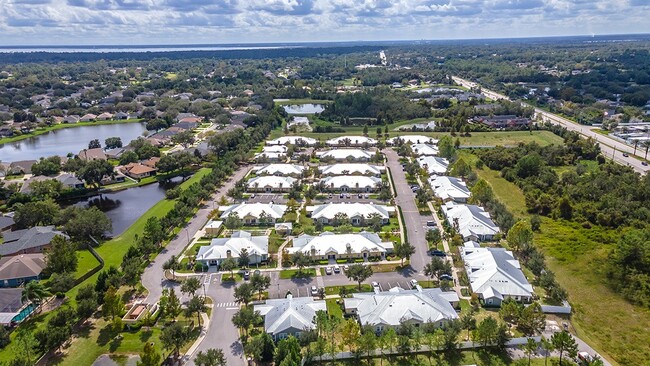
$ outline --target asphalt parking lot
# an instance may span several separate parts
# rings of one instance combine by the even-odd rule
[[[362,194],[360,199],[358,193],[346,193],[342,195],[341,193],[332,193],[331,197],[327,194],[316,197],[315,201],[323,203],[367,203],[384,204],[384,205],[389,203],[387,202],[376,199],[366,198],[366,193]]]
[[[252,193],[248,198],[243,200],[244,202],[249,203],[270,203],[272,202],[278,204],[284,204],[289,200],[285,198],[283,193]]]

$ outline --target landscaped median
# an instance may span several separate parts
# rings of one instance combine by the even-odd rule
[[[279,274],[280,279],[293,279],[298,278],[315,277],[316,275],[316,270],[312,268],[307,268],[302,270],[296,269],[289,269],[280,271],[280,276]]]

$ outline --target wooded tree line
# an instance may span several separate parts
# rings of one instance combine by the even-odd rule
[[[368,91],[357,93],[351,93],[337,94],[333,103],[328,104],[320,115],[324,118],[333,121],[339,121],[343,118],[364,117],[384,120],[388,122],[396,120],[412,119],[416,118],[431,117],[431,110],[425,105],[410,101],[404,94],[396,93],[385,87],[379,87]]]
[[[528,212],[545,216],[577,222],[586,228],[596,225],[619,229],[624,233],[619,242],[610,254],[607,266],[612,286],[630,301],[646,306],[650,306],[650,267],[647,259],[650,248],[648,231],[650,220],[650,175],[641,176],[628,167],[605,161],[601,155],[595,162],[593,156],[597,148],[588,146],[583,142],[566,137],[567,147],[552,146],[542,147],[533,143],[510,149],[500,148],[477,151],[480,161],[490,168],[501,171],[502,176],[518,185],[524,193]],[[575,167],[558,175],[554,168],[567,165]]]

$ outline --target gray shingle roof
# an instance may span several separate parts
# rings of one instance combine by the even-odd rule
[[[0,255],[12,255],[28,249],[44,246],[49,244],[55,236],[60,235],[67,237],[68,236],[54,229],[54,226],[38,226],[28,229],[10,232],[4,234],[4,243],[0,245]]]

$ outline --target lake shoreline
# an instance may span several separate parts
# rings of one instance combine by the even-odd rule
[[[130,119],[126,120],[111,120],[91,122],[80,122],[72,124],[65,123],[61,123],[50,126],[43,128],[38,128],[33,131],[29,133],[19,135],[10,137],[0,138],[0,146],[6,144],[17,142],[33,137],[41,136],[50,132],[53,131],[70,128],[90,126],[101,125],[107,125],[129,123],[133,123],[142,122],[142,119]]]

